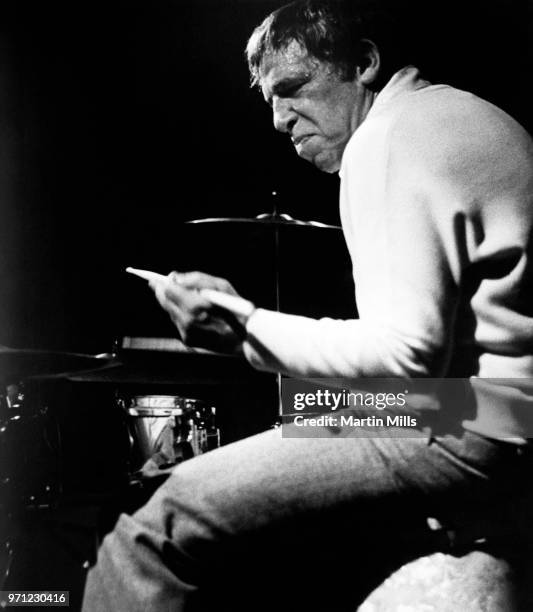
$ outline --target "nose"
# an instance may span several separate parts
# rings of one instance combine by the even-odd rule
[[[293,127],[297,120],[297,114],[294,109],[290,100],[281,98],[274,96],[272,103],[273,113],[273,121],[275,129],[281,132],[287,133],[291,133]]]

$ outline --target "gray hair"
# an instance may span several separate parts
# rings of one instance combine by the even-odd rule
[[[373,0],[297,0],[272,12],[254,31],[247,44],[246,53],[252,84],[257,85],[260,81],[260,71],[263,60],[267,54],[285,49],[293,41],[299,43],[310,55],[321,61],[330,63],[346,81],[353,78],[364,57],[364,40],[370,40],[378,46],[382,61],[379,82],[386,82],[395,71],[407,63],[403,58],[395,39],[396,26],[391,11]],[[394,52],[386,53],[392,45]]]

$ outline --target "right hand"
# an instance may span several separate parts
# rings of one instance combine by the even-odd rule
[[[164,284],[155,282],[150,284],[160,304],[168,313],[171,319],[176,326],[184,343],[188,345],[228,353],[237,353],[242,351],[242,343],[246,335],[245,321],[239,320],[235,315],[213,304],[199,293],[200,289],[208,288],[234,295],[238,295],[233,287],[227,280],[199,272],[192,272],[184,273],[172,272],[167,276],[172,283]]]

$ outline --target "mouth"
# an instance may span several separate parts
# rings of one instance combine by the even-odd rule
[[[302,144],[310,138],[313,136],[309,134],[307,135],[303,135],[296,137],[291,137],[292,142],[295,147],[297,147]]]

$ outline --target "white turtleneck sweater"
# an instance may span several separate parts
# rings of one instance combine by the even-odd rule
[[[257,309],[248,322],[244,354],[254,367],[300,377],[436,377],[533,378],[533,142],[523,128],[501,110],[471,94],[442,85],[431,85],[420,78],[417,69],[410,66],[397,73],[379,94],[363,123],[356,130],[345,149],[341,167],[340,211],[344,234],[352,260],[359,320],[313,319]],[[493,423],[470,425],[473,430],[496,437],[525,433]]]

